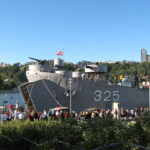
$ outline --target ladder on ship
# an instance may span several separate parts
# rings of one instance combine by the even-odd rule
[[[24,100],[25,104],[27,107],[27,109],[34,109],[34,106],[31,100],[30,95],[26,87],[26,86],[30,84],[26,84],[21,86],[20,85],[19,89],[22,96]]]

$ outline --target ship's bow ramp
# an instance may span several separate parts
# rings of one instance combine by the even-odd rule
[[[33,104],[34,109],[37,111],[42,112],[44,109],[49,110],[50,108],[54,108],[60,106],[61,106],[61,105],[57,99],[56,94],[55,96],[55,92],[52,85],[49,80],[40,80],[31,84],[26,87],[28,91],[30,97]]]

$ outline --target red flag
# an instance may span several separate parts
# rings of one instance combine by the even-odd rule
[[[56,55],[64,56],[63,55],[63,50],[61,51],[59,51]]]

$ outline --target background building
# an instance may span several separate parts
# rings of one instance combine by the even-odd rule
[[[141,49],[141,62],[150,62],[150,55],[147,55],[147,49],[146,51],[143,47],[143,49]]]
[[[147,55],[147,62],[150,62],[150,55]]]
[[[141,49],[141,62],[147,62],[147,49],[146,51],[143,47],[143,49]]]
[[[0,64],[1,67],[6,67],[10,66],[10,64],[6,64],[5,62],[1,62],[1,66]]]

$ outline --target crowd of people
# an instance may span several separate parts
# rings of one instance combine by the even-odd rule
[[[134,119],[138,117],[140,115],[145,111],[149,111],[149,108],[145,108],[141,107],[140,109],[136,107],[134,109],[120,108],[116,109],[116,107],[114,110],[106,109],[101,109],[88,112],[90,111],[84,111],[80,112],[79,117],[79,119],[83,120],[85,119],[89,119],[100,118],[100,119],[108,117],[114,119],[121,119],[125,120]]]
[[[69,110],[49,110],[48,112],[44,109],[42,113],[38,112],[37,112],[34,110],[28,110],[28,112],[23,112],[19,111],[19,109],[17,106],[14,110],[13,108],[10,104],[9,106],[9,112],[6,112],[1,115],[0,116],[0,121],[3,121],[4,123],[8,121],[15,120],[27,120],[27,119],[31,121],[40,120],[46,120],[44,121],[53,120],[62,120],[71,118],[75,118],[79,120],[87,120],[96,118],[100,118],[100,119],[108,117],[114,119],[123,119],[125,120],[134,119],[136,118],[145,111],[149,111],[149,108],[142,108],[144,107],[139,108],[135,107],[134,109],[128,109],[120,108],[112,110],[108,109],[100,109],[81,111],[81,112],[77,114],[77,112],[73,111],[72,111],[70,115]]]

